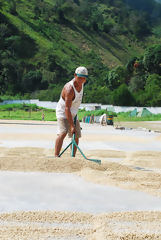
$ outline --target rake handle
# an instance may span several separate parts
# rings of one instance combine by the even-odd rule
[[[75,133],[73,133],[72,142],[72,151],[71,156],[74,157],[76,156],[74,156],[74,152],[75,138]],[[74,118],[74,124],[76,127],[77,116],[77,114]]]

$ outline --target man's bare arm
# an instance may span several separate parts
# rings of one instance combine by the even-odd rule
[[[76,131],[73,120],[71,112],[71,108],[72,102],[75,96],[73,88],[71,85],[69,85],[65,87],[63,91],[62,96],[64,98],[65,104],[65,113],[70,126],[71,131],[72,135],[75,131],[76,134]]]

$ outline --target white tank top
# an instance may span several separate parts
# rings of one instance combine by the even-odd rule
[[[82,101],[83,93],[83,86],[82,84],[82,88],[80,92],[77,91],[74,86],[74,82],[73,80],[75,79],[73,79],[68,83],[73,87],[75,95],[75,99],[72,102],[71,108],[70,108],[73,119],[75,117],[77,113],[79,108]],[[61,97],[63,96],[61,96],[56,108],[56,117],[57,119],[61,118],[65,118],[66,120],[65,109],[65,102],[63,98]]]

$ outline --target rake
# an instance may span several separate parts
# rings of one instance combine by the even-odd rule
[[[76,157],[74,155],[74,146],[78,149],[81,154],[86,160],[95,162],[99,164],[101,164],[101,160],[87,158],[77,144],[75,140],[75,132],[72,137],[72,140],[68,145],[59,155],[59,158],[72,144],[72,148],[71,155],[72,157]],[[74,119],[74,124],[76,127],[77,114]]]

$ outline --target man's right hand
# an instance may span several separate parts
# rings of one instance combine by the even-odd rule
[[[70,130],[72,135],[75,133],[76,135],[76,130],[75,126],[71,126]]]

